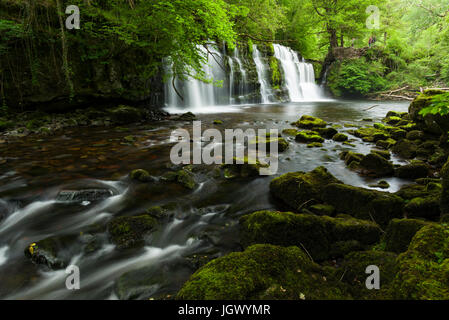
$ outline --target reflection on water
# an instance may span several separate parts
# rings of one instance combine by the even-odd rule
[[[216,257],[240,249],[238,234],[238,217],[257,210],[275,208],[269,197],[269,183],[273,177],[242,181],[224,181],[203,173],[199,174],[198,188],[191,192],[178,186],[132,183],[127,176],[133,169],[144,168],[157,178],[170,167],[170,134],[177,126],[191,130],[191,123],[167,121],[159,123],[119,128],[82,128],[69,130],[49,137],[25,137],[13,143],[0,145],[1,158],[6,161],[0,168],[0,297],[11,299],[82,299],[146,298],[175,292],[194,270],[188,257],[202,254]],[[198,116],[204,130],[211,127],[219,129],[280,129],[291,128],[290,123],[306,114],[319,117],[332,124],[340,124],[344,133],[351,126],[372,125],[362,119],[381,120],[389,110],[407,111],[408,104],[394,102],[346,101],[276,104],[206,109]],[[65,253],[71,257],[70,263],[79,265],[81,272],[81,291],[69,291],[65,289],[65,270],[49,271],[34,265],[24,257],[24,250],[30,243],[54,236],[76,235],[81,238],[88,236],[94,226],[102,226],[114,216],[143,214],[148,208],[157,205],[170,205],[170,215],[163,219],[159,228],[147,238],[145,248],[119,252],[110,242],[104,229],[98,228],[98,248],[92,253],[85,253],[79,243],[68,244]],[[293,171],[309,171],[323,164],[338,178],[346,183],[364,187],[377,181],[360,176],[348,170],[338,156],[345,149],[368,154],[374,146],[354,137],[355,149],[327,139],[323,148],[311,149],[291,141],[289,149],[278,158],[280,162],[278,175]],[[60,191],[87,190],[109,190],[106,197],[84,199],[78,194],[78,201],[61,201]],[[392,193],[407,181],[389,178]],[[224,123],[219,126],[212,124],[217,118]],[[400,163],[400,159],[393,157],[393,162]],[[124,289],[130,282],[132,290]],[[125,274],[123,282],[116,281]],[[145,283],[138,282],[142,278],[147,279]]]

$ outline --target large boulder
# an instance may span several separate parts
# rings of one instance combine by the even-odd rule
[[[392,282],[397,272],[397,265],[396,261],[397,255],[391,252],[373,251],[361,251],[350,253],[345,257],[341,267],[346,271],[342,277],[342,281],[349,285],[349,290],[354,299],[363,300],[387,300],[391,299],[390,288]],[[381,283],[380,290],[368,290],[365,282],[368,275],[366,272],[367,267],[373,265],[379,267]]]
[[[377,225],[369,221],[355,219],[349,216],[340,216],[336,218],[325,216],[321,217],[307,214],[298,214],[287,212],[281,212],[261,211],[242,217],[240,221],[241,227],[241,240],[243,245],[247,246],[259,243],[266,243],[285,246],[297,246],[303,248],[310,254],[315,261],[320,261],[341,256],[348,252],[338,252],[345,247],[350,247],[356,242],[356,246],[361,247],[374,244],[380,240],[381,230]]]
[[[420,115],[420,111],[432,104],[432,99],[437,95],[444,94],[444,91],[436,90],[427,90],[422,94],[415,99],[411,104],[409,108],[409,113],[413,121],[417,123],[421,129],[427,132],[434,134],[441,134],[449,132],[449,116],[447,115],[442,116],[438,114],[428,114],[425,116]]]
[[[384,237],[385,245],[385,250],[397,253],[401,253],[407,251],[408,248],[411,241],[415,235],[420,229],[429,224],[429,223],[421,220],[411,219],[393,219],[388,226],[386,233]]]
[[[399,256],[398,261],[398,272],[392,284],[391,291],[394,299],[421,300],[449,300],[449,247],[448,243],[449,235],[449,227],[446,225],[427,225],[420,229],[413,238],[407,251]]]
[[[395,176],[405,179],[414,179],[425,178],[429,176],[429,168],[426,163],[425,163],[421,161],[414,161],[409,164],[400,167],[396,169],[395,170]]]
[[[311,261],[305,252],[297,247],[280,247],[269,245],[256,245],[248,248],[243,252],[236,252],[220,258],[213,260],[197,271],[182,288],[177,295],[177,299],[188,300],[263,300],[267,299],[296,300],[302,299],[312,300],[345,299],[350,298],[344,285],[334,276],[326,272],[318,265]]]
[[[292,124],[300,128],[305,129],[324,128],[328,125],[327,124],[324,120],[311,116],[305,115],[301,117],[301,119],[294,123]]]
[[[363,158],[360,162],[359,166],[365,174],[372,175],[376,177],[381,177],[393,175],[394,171],[394,167],[392,163],[380,155],[376,153],[370,153]]]
[[[337,211],[349,214],[359,219],[373,220],[380,225],[384,226],[388,224],[391,219],[396,218],[401,218],[404,201],[399,197],[390,193],[372,190],[341,184],[329,184],[324,188],[323,199],[326,203],[335,207]]]
[[[332,183],[339,183],[340,181],[333,176],[325,167],[319,167],[308,173],[301,172],[289,173],[286,174],[273,180],[270,185],[270,191],[274,198],[281,201],[285,206],[291,210],[298,210],[307,202],[311,200],[320,200],[322,192],[325,186]]]
[[[396,143],[392,149],[393,152],[403,158],[407,159],[411,159],[415,158],[417,154],[418,146],[413,142],[409,140],[405,139],[404,139]]]

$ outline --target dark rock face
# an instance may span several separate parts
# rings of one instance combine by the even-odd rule
[[[59,193],[56,199],[58,201],[72,202],[91,201],[96,201],[103,200],[112,196],[113,196],[113,192],[111,190],[101,189],[87,189],[85,190],[75,190],[77,191],[66,190],[59,192]]]

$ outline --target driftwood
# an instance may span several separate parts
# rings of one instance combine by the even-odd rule
[[[414,98],[406,96],[397,95],[385,94],[380,94],[383,96],[394,98],[402,99],[410,101],[413,101],[414,99]]]

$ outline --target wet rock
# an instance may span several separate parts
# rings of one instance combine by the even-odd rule
[[[350,151],[348,152],[342,152],[340,155],[340,159],[344,160],[345,164],[348,166],[349,166],[354,162],[356,162],[358,166],[359,165],[361,160],[363,159],[364,155],[359,153],[355,153]]]
[[[155,180],[146,170],[142,169],[135,169],[137,170],[133,170],[130,174],[130,178],[137,181],[145,183],[146,182],[151,182]]]
[[[234,164],[225,164],[221,166],[225,179],[248,178],[260,177],[260,170],[263,168],[268,168],[268,165],[263,164],[257,160],[252,162],[247,157],[243,158],[234,158]]]
[[[420,229],[413,238],[406,252],[400,255],[397,261],[399,268],[391,289],[393,295],[393,299],[420,300],[449,300],[449,292],[447,284],[449,282],[449,258],[448,241],[449,227],[445,225],[435,225],[427,225]]]
[[[342,267],[346,272],[341,280],[349,285],[349,291],[355,300],[387,300],[391,299],[390,288],[398,269],[396,261],[397,255],[391,252],[373,251],[362,251],[358,252],[352,252],[346,256],[342,265]],[[366,268],[372,265],[378,266],[380,271],[381,285],[380,290],[367,290],[366,283]]]
[[[119,106],[108,111],[111,118],[115,123],[122,124],[127,124],[132,123],[139,122],[143,120],[143,116],[142,112],[138,109],[133,107],[122,105]]]
[[[314,131],[317,131],[319,135],[326,139],[332,139],[338,132],[337,130],[331,127],[327,128],[315,128]]]
[[[380,181],[376,184],[369,185],[369,187],[374,188],[388,189],[390,188],[390,184],[386,181],[382,180],[383,181]]]
[[[222,125],[223,123],[223,121],[221,120],[214,120],[213,123],[215,125]]]
[[[295,137],[299,132],[297,129],[284,129],[282,132],[282,134]]]
[[[380,155],[375,153],[372,153],[365,156],[360,162],[359,167],[362,169],[364,174],[372,175],[376,177],[380,177],[393,175],[394,171],[393,164]]]
[[[397,253],[401,253],[407,251],[408,248],[411,241],[415,235],[420,229],[429,224],[430,223],[421,220],[411,219],[393,219],[388,226],[386,233],[384,237],[385,245],[385,250]]]
[[[406,139],[413,141],[414,140],[420,140],[424,138],[424,132],[418,130],[415,130],[408,132],[406,136]]]
[[[380,140],[376,142],[376,146],[380,148],[387,149],[389,149],[395,146],[397,142],[395,142],[397,141],[392,139],[389,139],[385,140]]]
[[[77,240],[77,236],[73,236],[69,235],[71,236],[53,237],[47,238],[31,244],[26,248],[24,252],[26,257],[30,259],[34,263],[39,265],[43,265],[53,270],[61,269],[65,268],[70,260],[70,254],[68,248],[71,245]]]
[[[365,127],[357,130],[352,133],[357,137],[361,138],[363,141],[368,142],[376,142],[382,140],[386,140],[390,138],[389,134],[387,132],[371,127]]]
[[[298,133],[295,138],[296,141],[302,143],[322,143],[326,140],[320,136],[317,131],[302,131]]]
[[[381,150],[372,150],[371,153],[376,154],[382,157],[387,160],[390,160],[391,159],[391,155],[389,151]]]
[[[278,153],[279,152],[284,152],[289,148],[289,144],[284,138],[276,137],[270,138],[272,137],[268,137],[266,138],[262,138],[264,139],[257,138],[249,142],[250,145],[255,145],[264,144],[266,145],[265,149],[266,153],[271,151],[271,144],[277,144]]]
[[[105,189],[87,189],[83,190],[64,190],[59,192],[56,198],[57,201],[72,202],[70,201],[76,202],[91,201],[100,201],[108,198],[113,196],[113,191]]]
[[[406,159],[412,159],[416,157],[418,148],[416,144],[415,145],[412,141],[405,139],[400,141],[392,148],[393,153],[394,153]]]
[[[284,246],[294,246],[303,247],[312,257],[316,261],[322,261],[331,258],[330,251],[335,242],[355,240],[364,245],[374,244],[380,240],[381,231],[379,227],[370,221],[366,221],[358,220],[348,216],[333,218],[326,216],[319,216],[304,214],[299,214],[284,212],[261,211],[242,217],[240,221],[241,227],[241,240],[244,246],[260,243],[266,243]]]
[[[157,221],[152,217],[148,215],[141,215],[143,216],[123,217],[114,218],[114,219],[108,223],[107,228],[112,242],[117,245],[118,249],[125,249],[134,247],[143,246],[144,242],[144,236],[148,233],[155,229],[157,225]]]
[[[307,148],[322,148],[323,146],[323,144],[318,142],[312,142],[314,143],[309,143],[307,146]]]
[[[424,178],[428,177],[429,173],[429,168],[424,162],[418,161],[413,161],[413,162],[407,165],[405,165],[395,169],[395,176],[405,179],[413,179]]]
[[[162,176],[162,180],[170,182],[174,182],[178,183],[184,187],[191,190],[195,189],[197,185],[193,172],[191,171],[191,167],[187,166],[182,169],[175,172],[171,171],[166,173]]]
[[[193,121],[197,120],[197,118],[192,112],[188,112],[186,113],[185,113],[180,116],[175,120],[179,121]]]
[[[337,142],[344,142],[348,140],[348,136],[344,134],[340,133],[338,133],[332,137],[333,140]]]
[[[270,191],[274,198],[282,202],[286,206],[292,210],[297,210],[307,202],[311,200],[320,200],[322,192],[325,186],[331,183],[337,183],[340,181],[327,171],[327,169],[323,167],[319,167],[308,173],[301,172],[289,173],[273,180],[270,185]]]
[[[396,129],[392,131],[391,132],[391,138],[397,141],[406,138],[407,135],[407,131],[400,129]]]
[[[399,123],[402,119],[402,118],[394,116],[390,116],[392,117],[389,117],[383,120],[388,124],[391,125],[395,125]]]
[[[334,215],[336,211],[334,207],[329,205],[323,204],[317,204],[309,207],[308,210],[317,215],[322,216],[334,216]]]
[[[312,116],[304,115],[306,116],[302,116],[300,120],[299,120],[295,123],[293,123],[293,125],[303,129],[323,128],[327,127],[327,123],[321,119]]]
[[[260,299],[304,299],[308,300],[339,299],[348,298],[345,289],[335,276],[328,274],[318,265],[312,262],[308,256],[300,249],[296,247],[285,248],[269,245],[256,245],[248,248],[243,252],[236,252],[210,262],[194,274],[177,295],[177,299],[188,300],[217,300],[226,299],[237,300]]]
[[[391,193],[383,192],[350,186],[342,184],[329,184],[324,189],[323,195],[322,197],[325,203],[329,204],[335,207],[338,212],[343,212],[351,215],[359,219],[373,220],[381,226],[386,226],[392,218],[401,218],[404,201],[399,197]]]

